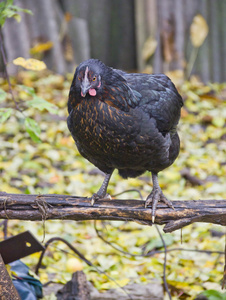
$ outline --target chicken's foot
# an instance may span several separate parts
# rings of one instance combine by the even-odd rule
[[[158,182],[158,178],[156,173],[152,173],[153,189],[151,193],[148,196],[145,202],[145,209],[151,202],[152,204],[152,223],[154,223],[155,219],[157,205],[159,201],[161,201],[171,208],[174,209],[172,202],[165,197],[160,187]]]
[[[113,172],[113,171],[110,173],[105,175],[104,181],[103,182],[100,188],[97,193],[94,193],[91,198],[91,205],[93,206],[96,201],[99,200],[110,200],[111,198],[112,197],[108,194],[107,193],[107,189],[111,176]]]

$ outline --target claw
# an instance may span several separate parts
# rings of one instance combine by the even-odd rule
[[[111,196],[109,194],[103,195],[105,196],[99,195],[97,194],[99,193],[96,193],[92,195],[90,204],[91,204],[92,207],[94,205],[96,201],[101,200],[112,200]]]
[[[162,190],[160,196],[160,201],[164,202],[167,206],[175,210],[173,205],[171,201],[166,198],[162,192]]]
[[[102,199],[105,200],[112,200],[112,198],[110,194],[106,194],[104,198]]]
[[[91,198],[91,203],[90,201],[91,205],[92,206],[93,206],[95,202],[101,198],[97,193],[94,193]]]
[[[95,202],[95,200],[93,196],[91,199],[91,203],[90,201],[91,206],[93,206]]]
[[[160,191],[153,188],[153,190],[149,196],[147,198],[145,202],[145,208],[147,208],[149,204],[152,204],[152,223],[156,222],[155,221],[156,210],[158,202],[160,201],[164,202],[167,206],[173,209],[174,209],[173,205],[170,200],[167,199],[163,194],[161,190]]]

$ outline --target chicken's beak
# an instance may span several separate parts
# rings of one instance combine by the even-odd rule
[[[82,83],[81,86],[81,93],[82,97],[85,97],[87,93],[90,88],[90,84],[88,80],[85,78]]]

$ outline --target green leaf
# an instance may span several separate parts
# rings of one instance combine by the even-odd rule
[[[0,13],[2,14],[4,7],[5,9],[6,3],[5,2],[1,2],[0,5]]]
[[[15,12],[15,11],[9,8],[5,8],[3,12],[2,13],[5,18],[10,18],[14,17],[16,13]]]
[[[225,124],[225,119],[222,117],[218,116],[218,117],[213,118],[212,123],[214,125],[217,127],[222,127],[223,128]]]
[[[45,109],[51,113],[56,114],[58,113],[58,107],[51,103],[45,100],[40,97],[34,95],[33,100],[28,101],[27,104],[28,106],[39,109],[41,111],[45,110]]]
[[[1,102],[5,101],[7,97],[7,93],[2,89],[0,89],[0,102]]]
[[[207,300],[226,300],[226,293],[223,293],[225,294],[219,292],[215,290],[206,290],[208,291],[204,291],[204,292],[200,294],[205,296],[209,299]]]
[[[18,14],[14,14],[13,17],[19,24],[21,21],[21,16]]]
[[[145,249],[146,254],[147,253],[152,250],[154,249],[158,249],[163,247],[163,244],[161,239],[159,238],[154,238],[150,240],[147,245]],[[168,246],[172,244],[173,242],[173,236],[169,235],[163,235],[166,246]]]
[[[24,85],[18,85],[22,90],[29,94],[33,96],[34,94],[35,96],[35,91],[33,87],[29,87]]]
[[[4,26],[6,18],[14,18],[19,22],[21,21],[21,17],[18,13],[18,12],[22,12],[27,13],[32,15],[33,14],[32,11],[31,11],[27,9],[21,8],[15,5],[13,5],[13,1],[12,0],[8,0],[8,1],[0,3],[0,25],[3,26]]]
[[[0,123],[2,123],[2,124],[11,116],[12,110],[11,108],[1,108],[0,111]]]
[[[30,118],[26,118],[25,121],[25,126],[26,130],[34,142],[39,143],[41,142],[40,137],[39,139],[40,133],[41,131],[39,126],[38,123],[34,120]]]
[[[33,12],[31,10],[27,9],[22,9],[22,12],[32,15],[33,15]]]
[[[15,5],[10,5],[9,7],[16,12],[22,12],[27,13],[31,15],[33,15],[32,11],[31,10],[22,8]]]
[[[7,0],[6,5],[9,6],[13,5],[13,1],[15,0]]]

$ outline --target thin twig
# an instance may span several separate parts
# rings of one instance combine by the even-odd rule
[[[143,200],[143,198],[141,192],[137,189],[127,189],[129,190],[125,190],[119,193],[112,195],[112,197],[116,197],[125,193],[130,192],[137,192],[139,195],[141,200]]]
[[[105,239],[104,238],[100,233],[101,232],[97,229],[96,222],[95,220],[94,224],[94,228],[98,237],[105,243],[112,247],[114,249],[118,251],[123,254],[133,257],[137,257],[139,256],[143,257],[145,255],[139,255],[130,253],[122,250],[115,246],[110,242]]]
[[[166,273],[167,257],[167,247],[163,237],[159,229],[158,225],[155,225],[155,229],[156,228],[161,239],[164,247],[164,254],[165,252],[164,259],[164,263],[163,274],[163,278],[165,289],[168,295],[170,300],[172,299],[171,296],[170,291],[169,291],[167,282],[166,277]]]
[[[123,290],[124,293],[128,296],[130,300],[134,300],[133,299],[129,293],[123,287],[118,284],[116,280],[115,280],[105,272],[100,269],[87,259],[86,260],[85,256],[81,253],[67,241],[64,239],[59,237],[55,237],[50,239],[45,243],[45,248],[42,252],[39,259],[38,263],[36,267],[35,273],[38,274],[38,271],[41,265],[42,260],[49,244],[55,241],[60,241],[64,243],[75,253],[87,264],[97,270],[98,273],[103,274],[110,280],[114,282],[119,288]],[[62,253],[66,251],[61,249]]]
[[[96,222],[95,221],[94,227],[98,237],[105,243],[107,244],[114,249],[121,253],[131,257],[148,257],[158,254],[164,253],[165,250],[157,250],[151,251],[146,254],[135,254],[122,250],[120,246],[118,244],[114,242],[114,244],[117,244],[118,247],[117,247],[110,242],[106,240],[97,228],[96,226]],[[195,249],[186,249],[178,247],[179,248],[173,248],[166,250],[169,252],[179,251],[192,252],[202,253],[211,254],[216,254],[223,255],[224,251],[203,250]]]
[[[193,47],[192,50],[189,60],[188,65],[187,63],[186,78],[188,80],[192,72],[194,65],[195,62],[198,54],[199,48],[200,47]]]
[[[42,243],[44,243],[45,237],[45,223],[48,216],[48,207],[52,207],[51,205],[44,200],[40,199],[41,195],[38,195],[35,200],[36,201],[34,201],[37,206],[40,213],[42,217],[43,233],[43,238]]]
[[[155,225],[155,226],[162,241],[164,248],[164,254],[165,252],[164,259],[164,265],[163,278],[165,289],[168,295],[170,300],[172,299],[171,296],[166,279],[166,273],[167,255],[167,248],[163,237],[157,225]],[[120,250],[109,242],[104,239],[98,230],[96,226],[96,222],[94,222],[94,227],[98,237],[113,248],[121,252],[121,253],[135,257],[136,256],[140,256],[144,257],[146,255],[136,255],[126,252],[122,250]]]

